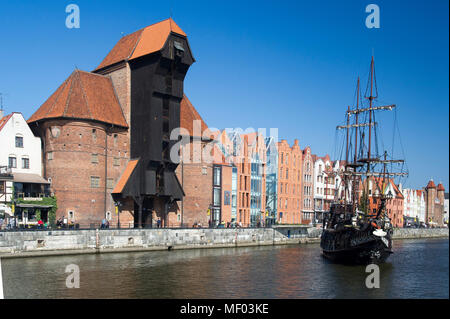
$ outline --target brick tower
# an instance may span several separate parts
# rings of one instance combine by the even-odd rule
[[[58,200],[57,218],[63,217],[86,228],[92,223],[97,224],[105,217],[110,217],[114,211],[114,204],[110,195],[115,182],[119,177],[128,160],[128,143],[126,132],[128,126],[113,87],[111,80],[104,76],[76,70],[69,77],[29,119],[28,123],[36,135],[40,136],[43,142],[43,158],[44,176],[51,181],[51,188]]]
[[[436,191],[436,187],[433,181],[433,179],[430,179],[425,189],[426,195],[426,223],[428,223],[432,221],[434,222],[435,212],[435,207]]]

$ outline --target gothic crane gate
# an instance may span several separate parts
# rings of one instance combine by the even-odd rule
[[[136,227],[150,226],[155,215],[160,216],[162,226],[167,226],[167,216],[169,209],[176,209],[176,201],[181,200],[184,195],[182,187],[175,174],[178,163],[173,162],[170,156],[170,149],[178,141],[169,139],[172,130],[180,126],[180,103],[183,97],[183,84],[185,76],[191,64],[195,62],[190,49],[186,36],[171,29],[162,48],[157,51],[128,60],[131,73],[130,151],[130,161],[112,193],[114,200],[118,203],[131,198],[134,202],[134,222]],[[153,38],[149,38],[146,44],[139,44],[135,50],[145,50],[152,45]],[[145,29],[141,37],[145,36]]]

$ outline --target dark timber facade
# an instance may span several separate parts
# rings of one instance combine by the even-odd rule
[[[194,61],[186,35],[171,18],[144,28],[121,38],[96,69],[92,72],[75,71],[35,113],[28,122],[40,136],[48,136],[43,162],[49,178],[53,180],[52,186],[58,199],[58,217],[75,216],[73,222],[98,223],[104,218],[119,226],[151,227],[157,225],[166,227],[174,224],[172,220],[179,220],[179,208],[177,203],[183,199],[184,192],[175,172],[178,165],[170,159],[171,147],[178,141],[170,139],[171,130],[180,127],[180,103],[184,97],[183,84],[187,71]],[[118,214],[113,213],[115,209],[114,205],[118,206]]]
[[[170,149],[176,141],[170,139],[170,134],[172,130],[180,126],[180,103],[183,96],[183,81],[189,66],[194,62],[186,39],[172,34],[168,38],[165,46],[160,52],[131,61],[131,135],[130,152],[131,158],[139,159],[135,174],[126,182],[129,186],[125,191],[121,193],[119,197],[133,197],[135,204],[135,209],[138,213],[135,221],[138,226],[150,223],[149,219],[150,213],[154,210],[162,209],[164,219],[167,214],[170,205],[175,205],[183,196],[183,191],[175,173],[178,164],[172,162],[170,156]]]

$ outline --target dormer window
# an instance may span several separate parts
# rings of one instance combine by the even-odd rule
[[[185,51],[182,43],[177,41],[174,41],[175,56],[176,55],[178,57],[182,57],[184,55],[184,51]]]

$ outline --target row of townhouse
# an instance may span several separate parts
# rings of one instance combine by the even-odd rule
[[[228,131],[211,131],[184,93],[184,79],[189,68],[195,61],[186,35],[172,19],[167,19],[122,37],[94,70],[90,72],[75,70],[34,113],[26,122],[18,112],[1,118],[0,199],[5,207],[18,197],[27,198],[27,203],[20,203],[11,210],[3,209],[4,214],[20,214],[22,223],[32,219],[38,213],[45,220],[45,213],[53,208],[38,204],[39,199],[55,194],[57,201],[56,218],[91,227],[106,218],[112,227],[143,227],[216,226],[233,222],[244,226],[260,226],[272,224],[314,224],[320,222],[336,195],[342,196],[343,188],[338,172],[344,168],[343,162],[313,155],[310,147],[301,148],[298,139],[291,146],[288,142],[256,132]],[[172,133],[178,129],[181,141],[172,138]],[[433,210],[440,211],[438,205]]]
[[[436,186],[432,178],[426,186],[419,190],[407,188],[401,190],[404,196],[403,211],[405,222],[418,225],[425,224],[431,227],[439,227],[448,224],[448,193],[445,193],[445,189],[442,183],[440,183]]]

